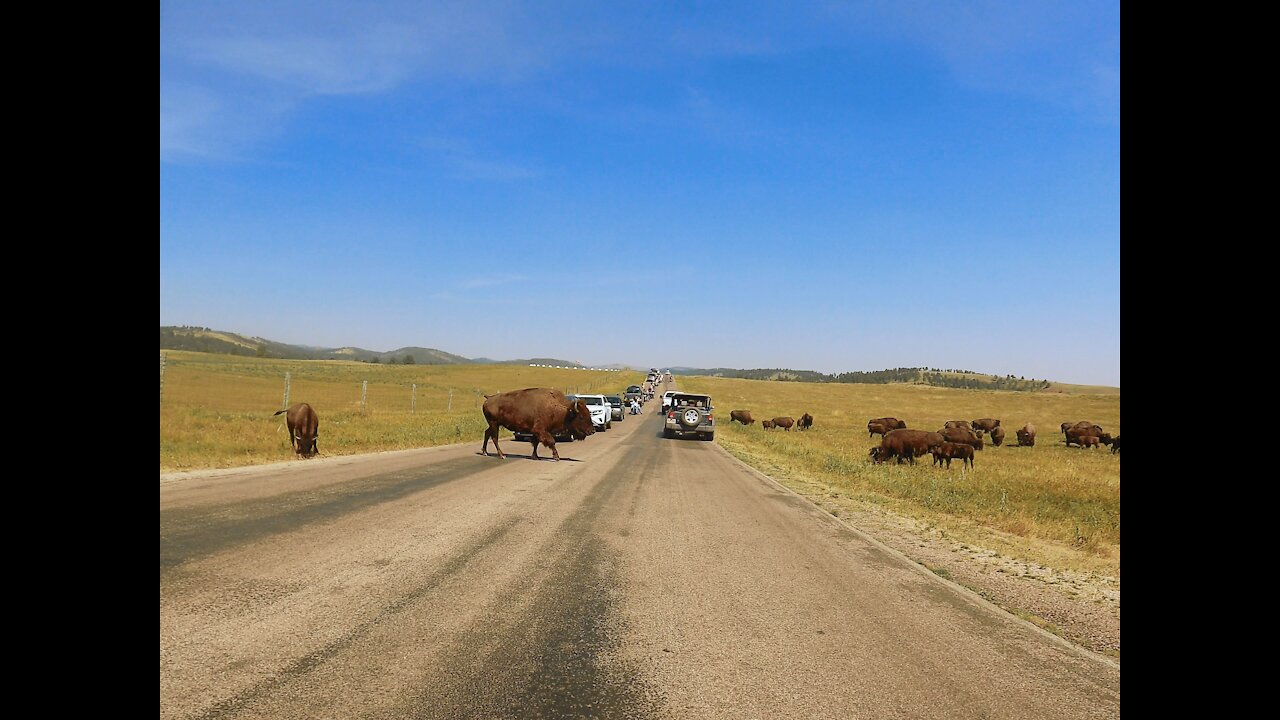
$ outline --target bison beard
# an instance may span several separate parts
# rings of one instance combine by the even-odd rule
[[[575,439],[584,439],[595,432],[589,409],[584,401],[570,402],[562,392],[546,388],[530,388],[487,396],[482,410],[488,425],[485,433],[481,454],[488,456],[487,445],[491,438],[500,459],[505,457],[498,444],[499,427],[533,435],[531,459],[539,459],[537,452],[539,443],[551,448],[555,461],[560,460],[554,436],[567,430]]]

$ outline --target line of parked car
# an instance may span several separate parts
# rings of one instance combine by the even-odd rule
[[[600,394],[566,394],[569,401],[581,400],[586,404],[592,415],[592,422],[597,432],[603,432],[612,428],[612,423],[624,421],[633,398],[642,406],[654,397],[657,384],[662,376],[657,370],[651,370],[644,384],[628,386],[623,393],[610,395]],[[532,441],[535,437],[529,432],[515,432],[514,439],[518,441]],[[554,436],[557,442],[572,442],[574,439],[565,428],[563,434]]]

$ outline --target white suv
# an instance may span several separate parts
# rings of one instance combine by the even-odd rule
[[[662,398],[662,413],[665,414],[671,409],[671,397],[679,392],[674,390],[670,390],[663,393]]]
[[[578,394],[573,397],[586,403],[591,413],[593,423],[597,431],[611,430],[612,420],[612,407],[604,395],[585,394]]]

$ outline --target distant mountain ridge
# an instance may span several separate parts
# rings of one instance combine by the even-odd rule
[[[674,367],[670,371],[676,375],[695,375],[747,379],[828,383],[879,384],[912,384],[965,389],[1002,390],[1035,392],[1058,391],[1065,385],[1042,379],[984,374],[969,370],[928,368],[924,367],[896,368],[877,371],[858,371],[830,374],[809,370],[798,370],[775,368],[751,369]]]
[[[413,346],[383,352],[354,347],[328,348],[289,344],[201,327],[183,326],[160,326],[160,349],[182,350],[284,359],[322,360],[329,359],[383,363],[435,365],[454,364],[530,364],[569,367],[583,367],[582,363],[554,358],[535,358],[504,360],[485,358],[469,358],[432,348]],[[816,371],[781,368],[740,369],[736,368],[699,368],[671,366],[672,374],[796,382],[877,384],[901,383],[965,389],[1043,392],[1079,392],[1119,394],[1119,387],[1071,385],[1039,379],[978,373],[970,370],[917,367],[829,374]],[[640,365],[613,364],[599,367],[644,371]]]
[[[355,360],[365,362],[435,365],[450,364],[542,364],[579,367],[581,363],[551,358],[496,360],[481,358],[472,359],[433,348],[410,346],[388,351],[375,351],[351,346],[334,348],[286,344],[258,337],[249,337],[230,332],[190,326],[160,326],[160,349],[182,350],[284,359],[325,360]]]

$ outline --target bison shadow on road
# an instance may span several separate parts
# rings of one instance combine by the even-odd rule
[[[555,458],[547,456],[541,456],[537,458],[517,454],[507,453],[505,458],[499,458],[496,454],[492,453],[486,455],[478,451],[474,454],[483,457],[490,457],[496,460],[509,460],[513,459],[520,460],[543,461],[550,461],[554,462]],[[581,460],[563,456],[558,461],[565,462],[581,462]]]

